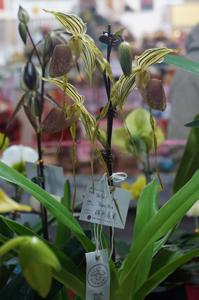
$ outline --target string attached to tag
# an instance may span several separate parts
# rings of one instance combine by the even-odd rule
[[[114,217],[113,210],[110,214],[111,224],[111,243],[110,247],[109,262],[111,259],[113,254],[114,248],[114,238],[115,232],[114,227]],[[124,181],[128,178],[128,175],[124,172],[116,172],[111,175],[110,178],[115,184],[120,183]],[[104,180],[105,187],[104,190],[110,191],[111,198],[114,203],[114,186],[109,186],[108,181],[107,174],[105,173],[101,179],[102,180]],[[118,208],[115,202],[117,210]]]
[[[95,253],[96,255],[96,259],[99,259],[100,255],[100,250],[103,249],[102,236],[102,230],[103,226],[100,224],[101,225],[97,224],[94,224],[93,228],[94,236],[95,243],[96,247]]]

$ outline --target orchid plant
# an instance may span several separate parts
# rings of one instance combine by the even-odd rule
[[[104,149],[111,151],[111,136],[112,130],[107,131],[108,136],[102,134],[99,127],[100,121],[109,113],[108,125],[110,129],[112,124],[113,109],[123,117],[123,107],[129,94],[138,87],[149,107],[149,118],[155,152],[157,147],[156,124],[150,113],[153,108],[164,110],[166,105],[161,83],[151,79],[148,69],[150,65],[164,61],[181,67],[187,70],[198,74],[198,64],[190,62],[181,57],[173,55],[173,50],[164,48],[160,49],[149,49],[133,60],[129,53],[129,45],[122,45],[120,49],[120,57],[123,73],[118,81],[114,82],[109,62],[111,46],[121,33],[111,34],[110,27],[103,37],[103,41],[108,39],[108,59],[106,60],[91,38],[86,34],[86,25],[79,17],[54,11],[50,12],[61,24],[63,29],[53,32],[61,43],[52,48],[48,45],[52,45],[51,34],[46,42],[46,49],[52,49],[49,61],[51,78],[45,78],[42,74],[44,80],[61,88],[64,94],[72,100],[72,104],[68,105],[64,100],[62,106],[55,106],[45,120],[36,124],[40,134],[43,130],[60,131],[69,126],[74,140],[73,158],[75,162],[75,143],[77,122],[81,120],[92,148],[96,150],[101,160],[103,160],[97,141],[99,141]],[[72,213],[69,204],[70,194],[67,186],[65,191],[63,201],[59,203],[41,187],[29,180],[21,174],[4,163],[0,161],[0,178],[20,186],[23,190],[36,198],[52,216],[59,231],[59,241],[53,238],[49,241],[38,235],[42,227],[40,223],[35,228],[30,228],[4,216],[0,215],[0,255],[5,277],[0,294],[1,299],[12,299],[13,295],[20,294],[21,299],[39,299],[38,293],[41,297],[48,299],[67,299],[66,292],[71,289],[78,299],[85,299],[86,282],[85,267],[81,260],[82,254],[95,250],[95,245]],[[199,178],[198,170],[188,182],[179,189],[163,207],[159,208],[158,199],[158,183],[154,180],[145,186],[139,198],[130,249],[125,259],[116,264],[111,258],[109,265],[111,279],[110,300],[142,300],[170,274],[180,266],[194,257],[199,256],[199,248],[183,251],[178,248],[173,248],[166,244],[172,232],[185,214],[199,198],[198,182]],[[78,67],[80,61],[83,61],[88,79],[91,83],[93,74],[96,68],[102,73],[107,91],[108,100],[97,119],[88,111],[84,104],[84,98],[70,82],[67,72],[72,66]],[[27,12],[20,10],[20,34],[25,42],[28,33],[27,22]],[[76,249],[80,247],[81,254],[77,258],[71,248],[75,238]],[[67,43],[59,36],[63,33],[67,33]],[[49,121],[57,119],[62,121],[53,123]],[[29,287],[25,284],[21,275],[26,279]],[[73,237],[66,235],[66,228]],[[23,293],[19,292],[23,285]],[[59,59],[59,53],[64,53]],[[108,245],[104,235],[104,242]]]

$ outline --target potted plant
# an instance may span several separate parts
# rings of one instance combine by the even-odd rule
[[[0,255],[2,264],[1,271],[4,276],[0,293],[1,299],[11,299],[15,297],[23,299],[38,299],[42,297],[48,299],[67,299],[68,292],[72,290],[76,299],[86,299],[88,284],[96,288],[93,299],[119,300],[123,298],[129,300],[142,300],[164,280],[179,267],[199,255],[199,248],[183,250],[166,244],[175,227],[186,213],[199,198],[198,182],[199,178],[198,170],[171,198],[163,207],[159,208],[158,203],[158,191],[159,183],[155,180],[151,180],[144,188],[139,198],[133,230],[133,236],[128,254],[123,261],[116,262],[114,247],[114,231],[112,226],[110,232],[112,251],[110,259],[106,256],[106,263],[102,268],[96,265],[94,271],[86,275],[84,254],[89,254],[110,247],[107,238],[103,233],[100,227],[95,228],[98,242],[104,245],[102,249],[94,243],[89,233],[84,231],[80,224],[73,214],[73,206],[68,205],[70,197],[68,184],[66,185],[64,196],[60,204],[53,196],[46,192],[43,185],[39,186],[0,161],[0,178],[17,185],[25,191],[35,197],[55,221],[60,239],[51,239],[45,234],[49,221],[45,212],[45,223],[39,223],[36,227],[30,228],[4,216],[0,216],[1,231],[0,236]],[[76,126],[79,119],[85,128],[87,136],[91,143],[91,148],[98,156],[107,174],[106,192],[110,195],[114,191],[113,186],[114,181],[111,156],[112,130],[114,114],[116,112],[122,115],[122,108],[129,94],[134,88],[138,87],[149,106],[150,123],[152,130],[154,151],[157,151],[156,125],[150,112],[154,108],[165,109],[165,100],[161,84],[152,80],[147,68],[154,63],[165,61],[182,67],[198,74],[197,64],[188,63],[185,59],[172,55],[173,51],[165,48],[159,49],[150,49],[135,58],[135,62],[132,66],[132,53],[128,44],[123,44],[120,32],[113,34],[110,25],[107,31],[101,37],[101,41],[107,44],[107,61],[86,32],[86,25],[79,17],[58,12],[49,12],[62,24],[63,29],[53,32],[58,34],[67,33],[68,37],[67,44],[55,46],[51,55],[51,73],[55,78],[46,78],[43,71],[42,79],[58,86],[74,102],[69,105],[64,101],[61,107],[56,107],[56,111],[52,109],[47,119],[42,120],[40,112],[36,117],[36,133],[40,135],[45,128],[51,126],[50,133],[54,130],[60,131],[69,126],[74,141],[73,150],[73,164],[76,163],[75,155],[76,145]],[[58,55],[64,49],[63,53],[67,52],[67,59],[70,55],[73,66],[77,66],[81,59],[84,63],[86,72],[90,82],[96,67],[103,75],[108,100],[98,117],[92,116],[84,105],[84,98],[72,84],[66,74],[69,69],[60,70],[60,63]],[[109,62],[112,47],[120,45],[120,58],[123,74],[118,81],[114,82]],[[20,9],[20,33],[24,40],[29,33],[27,25],[27,12]],[[103,133],[99,128],[100,120],[107,116],[107,132]],[[107,291],[105,296],[97,291],[102,286],[107,285]],[[39,101],[32,101],[37,109],[43,102],[40,94]],[[54,125],[48,120],[56,117],[58,113],[60,117]],[[112,200],[119,215],[120,210],[117,206],[117,201]],[[41,145],[39,140],[39,154],[41,154]],[[46,46],[49,50],[49,38]],[[41,230],[44,236],[38,234]],[[92,194],[96,190],[89,190]],[[33,73],[29,78],[35,77]],[[92,155],[91,160],[91,167],[93,160]]]

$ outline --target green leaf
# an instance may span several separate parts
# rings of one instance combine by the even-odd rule
[[[171,55],[166,55],[164,59],[164,61],[165,63],[173,65],[186,71],[193,73],[197,75],[199,75],[199,63],[195,61],[190,60],[181,56]]]
[[[135,218],[133,237],[134,237],[132,247],[136,241],[136,240],[144,229],[148,226],[148,223],[153,216],[158,212],[157,201],[158,183],[154,180],[144,188],[138,202],[136,214],[136,220]],[[131,279],[134,284],[133,293],[145,282],[148,276],[150,269],[152,261],[153,256],[154,242],[151,242],[145,250],[142,257],[140,259],[135,270],[131,277]],[[126,264],[126,266],[128,272],[128,267]],[[125,269],[122,270],[125,272]]]
[[[137,300],[144,299],[147,294],[148,294],[156,287],[179,267],[194,258],[199,256],[199,249],[188,251],[184,253],[179,251],[178,252],[175,248],[175,252],[167,252],[166,254],[164,250],[161,254],[160,254],[158,258],[161,263],[158,267],[158,265],[155,267],[155,269],[146,282],[137,292],[133,298]]]
[[[186,127],[199,127],[199,119],[198,119],[197,119],[193,121],[185,124]],[[198,116],[196,117],[198,118]]]
[[[50,211],[52,215],[53,215],[68,228],[70,229],[77,238],[80,241],[87,251],[93,249],[93,246],[89,239],[86,237],[80,225],[66,207],[65,207],[54,199],[53,197],[40,187],[32,182],[28,179],[23,176],[13,169],[4,164],[5,163],[0,162],[0,178],[10,182],[14,183],[22,188],[33,196],[45,207]]]
[[[199,159],[198,161],[199,153],[199,146],[198,148],[199,142],[199,128],[195,127],[192,127],[189,134],[186,146],[185,147],[183,155],[178,168],[174,182],[173,188],[174,192],[178,191],[193,175],[195,171],[199,169]],[[198,118],[198,114],[195,119],[196,121]]]
[[[184,215],[190,208],[199,198],[198,182],[199,178],[199,171],[195,173],[195,174],[187,184],[182,188],[149,220],[148,225],[141,232],[137,238],[126,260],[123,264],[121,268],[120,275],[120,289],[118,294],[121,300],[124,296],[126,291],[128,290],[132,283],[131,279],[141,259],[145,260],[144,254],[147,248],[154,242],[161,238],[168,233],[168,231],[172,228],[181,220]],[[128,294],[127,300],[131,299],[132,294],[133,290]]]
[[[62,247],[66,241],[70,238],[70,230],[67,229],[66,226],[59,222],[58,221],[56,232],[56,238],[55,243],[58,248]],[[71,197],[70,184],[68,180],[67,180],[64,186],[64,196],[61,200],[61,202],[66,208],[70,210]]]
[[[85,34],[87,29],[86,25],[83,21],[82,19],[75,15],[64,14],[64,13],[53,11],[44,10],[45,12],[50,13],[64,26],[67,32],[73,35]]]
[[[135,242],[136,239],[144,228],[144,227],[148,225],[148,223],[152,216],[154,216],[158,211],[157,198],[158,188],[158,184],[155,179],[151,181],[153,182],[149,183],[146,187],[145,186],[138,201],[134,226],[133,237]]]

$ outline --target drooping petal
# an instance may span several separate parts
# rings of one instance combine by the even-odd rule
[[[31,207],[27,205],[23,205],[19,204],[13,200],[1,189],[0,190],[0,213],[7,213],[15,211],[31,211],[32,209]]]
[[[126,118],[126,124],[130,133],[133,135],[147,135],[151,134],[152,130],[150,122],[150,113],[146,110],[142,108],[138,108],[129,113]]]

